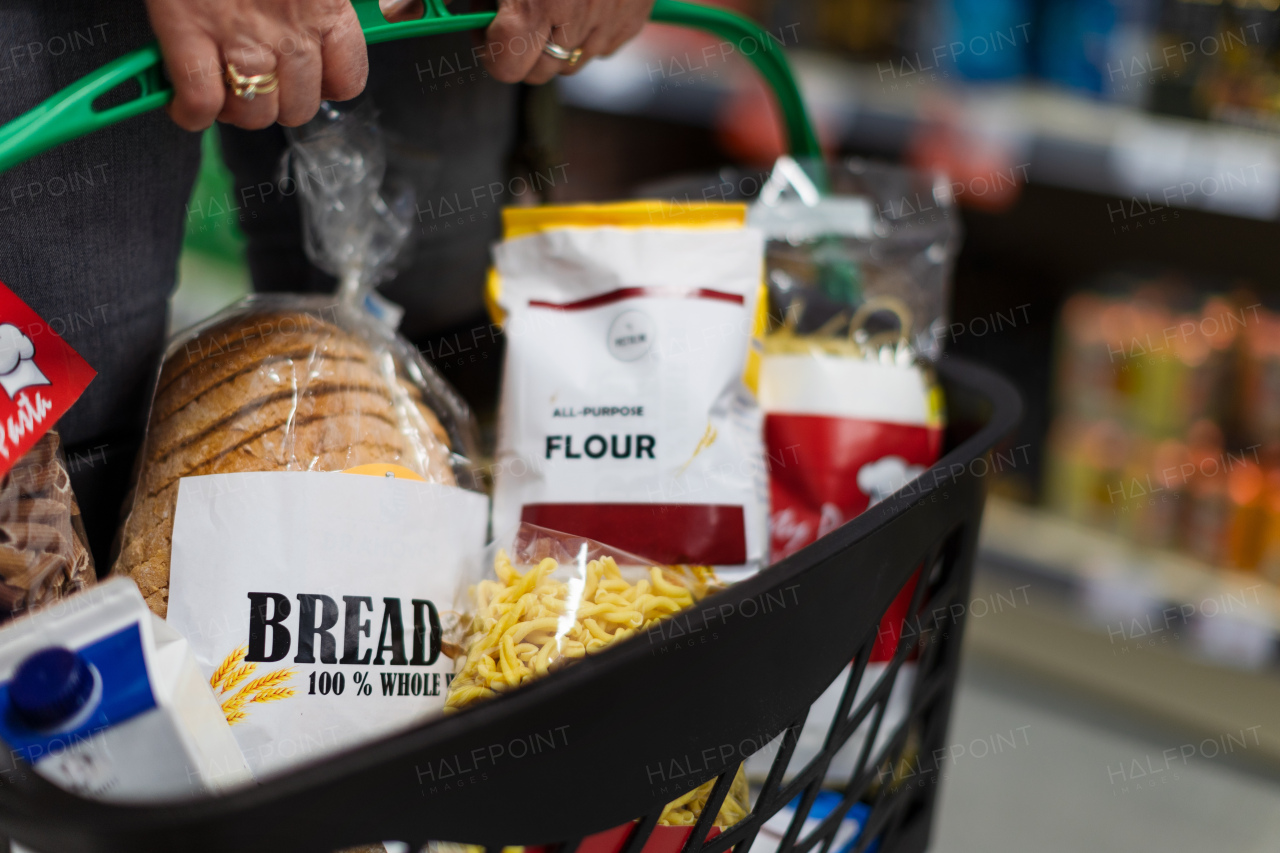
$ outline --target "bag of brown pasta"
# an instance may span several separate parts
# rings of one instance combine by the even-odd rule
[[[491,546],[492,574],[468,587],[459,610],[467,614],[461,627],[463,653],[457,657],[445,709],[448,714],[509,691],[643,631],[722,588],[710,566],[661,565],[589,539],[522,523],[504,547],[499,542]],[[674,799],[665,808],[644,853],[661,853],[680,849],[705,805],[715,779]],[[738,822],[749,812],[747,780],[740,767],[715,821],[715,832]],[[625,842],[629,825],[594,835],[583,842],[592,853],[614,853]]]
[[[72,489],[59,434],[51,430],[43,435],[31,450],[22,456],[0,481],[0,623],[30,608],[56,602],[95,583],[94,561],[87,545],[79,507]]]

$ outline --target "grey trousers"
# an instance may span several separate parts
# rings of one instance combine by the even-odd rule
[[[109,553],[150,397],[153,374],[164,339],[168,297],[172,291],[184,227],[184,210],[199,162],[199,135],[184,132],[157,111],[57,147],[0,176],[0,279],[63,336],[97,372],[97,377],[57,425],[68,448],[68,464],[100,575],[108,568]],[[80,0],[70,3],[41,0],[5,0],[0,3],[0,121],[8,121],[107,62],[154,40],[141,0]]]
[[[57,147],[0,176],[0,279],[58,331],[99,373],[84,394],[58,425],[69,445],[136,432],[145,418],[151,373],[163,339],[167,308],[183,234],[185,206],[199,161],[199,136],[178,128],[157,111]],[[119,56],[154,40],[141,1],[110,0],[64,3],[41,0],[0,1],[0,120],[8,121],[79,78]]]

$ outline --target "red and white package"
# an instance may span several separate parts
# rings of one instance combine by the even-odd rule
[[[41,438],[79,398],[96,373],[73,348],[58,336],[40,316],[7,287],[0,283],[0,475],[7,473]]]
[[[770,540],[772,561],[780,560],[820,538],[906,485],[930,467],[940,457],[944,419],[941,393],[928,369],[911,357],[909,347],[879,349],[885,356],[860,358],[826,352],[818,345],[806,353],[769,353],[767,345],[760,376],[760,401],[765,413],[765,439],[771,495]],[[892,659],[915,585],[914,577],[896,598],[883,620],[871,658],[874,663]]]
[[[911,481],[939,459],[943,435],[942,396],[926,370],[914,363],[849,357],[816,351],[802,354],[770,353],[763,358],[760,382],[760,401],[765,413],[765,442],[768,457],[771,499],[770,534],[771,560],[780,560],[835,529]]]
[[[765,438],[771,494],[770,538],[772,562],[787,557],[886,498],[928,469],[939,458],[943,437],[943,400],[929,370],[910,356],[910,346],[886,347],[862,357],[826,351],[816,339],[807,352],[770,352],[767,338],[759,385],[760,402],[765,412]],[[900,642],[919,575],[918,570],[894,599],[882,619],[855,701],[860,703],[885,674]],[[797,759],[803,763],[819,753],[839,703],[849,671],[847,667],[813,706],[795,746]],[[905,720],[916,667],[908,656],[896,678],[874,748],[880,751]],[[859,732],[833,757],[824,777],[832,784],[847,782],[862,749],[865,733]],[[748,774],[758,779],[767,769],[764,757],[748,763]]]

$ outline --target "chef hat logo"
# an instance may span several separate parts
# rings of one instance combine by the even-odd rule
[[[35,350],[33,343],[18,327],[8,323],[0,325],[0,384],[11,399],[22,389],[38,385],[47,385],[51,383],[32,360]]]
[[[863,465],[859,470],[856,479],[859,489],[870,497],[869,507],[880,502],[920,475],[924,470],[924,466],[908,464],[904,458],[894,455],[888,455],[874,462]]]

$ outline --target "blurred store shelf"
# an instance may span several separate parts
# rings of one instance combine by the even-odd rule
[[[1280,672],[1276,660],[1280,629],[1280,590],[1258,575],[1222,572],[1177,554],[1139,548],[1115,536],[1083,527],[1053,514],[992,497],[986,510],[969,630],[970,651],[1122,705],[1151,719],[1210,738],[1246,729],[1259,740],[1254,756],[1280,764]]]
[[[1123,105],[1092,100],[1062,90],[1021,84],[959,87],[947,79],[931,79],[927,73],[903,74],[900,67],[869,65],[818,52],[791,50],[787,52],[823,137],[841,147],[889,155],[906,150],[922,126],[942,118],[959,121],[969,136],[999,147],[1006,169],[1031,182],[1126,199],[1122,217],[1143,216],[1167,207],[1195,209],[1268,221],[1280,215],[1280,137],[1244,128],[1154,115]],[[673,48],[655,37],[638,39],[610,59],[594,61],[579,74],[559,81],[564,103],[584,109],[707,126],[716,122],[726,103],[749,76],[742,61],[727,62],[715,52],[682,46]]]

